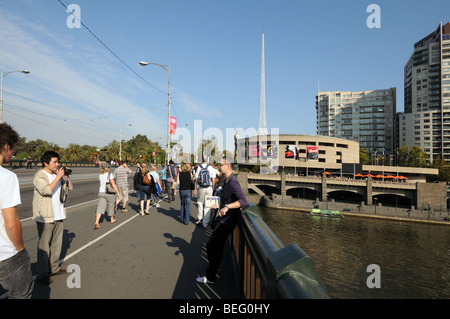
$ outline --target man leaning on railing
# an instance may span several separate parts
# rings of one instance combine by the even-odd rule
[[[221,262],[224,248],[227,238],[233,231],[236,226],[239,214],[241,214],[241,207],[244,207],[248,205],[247,200],[236,177],[234,176],[233,171],[232,164],[226,161],[225,156],[219,165],[221,173],[223,173],[225,178],[221,200],[218,222],[207,244],[207,253],[209,265],[206,271],[206,275],[196,279],[198,283],[211,284],[215,283],[215,279]]]

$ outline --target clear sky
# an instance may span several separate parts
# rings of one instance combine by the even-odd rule
[[[263,29],[265,37],[266,114],[268,130],[278,129],[281,134],[316,134],[315,97],[318,91],[348,90],[352,91],[397,88],[397,111],[403,111],[403,69],[412,52],[414,43],[435,30],[441,21],[445,24],[450,21],[450,0],[417,1],[413,0],[378,1],[348,0],[343,1],[263,0],[156,0],[61,0],[65,5],[76,4],[80,7],[81,21],[96,35],[98,40],[85,28],[69,28],[70,15],[58,0],[0,0],[0,72],[29,69],[31,74],[12,73],[4,78],[4,119],[28,140],[43,139],[64,147],[71,143],[105,146],[114,139],[119,140],[121,123],[124,140],[141,133],[165,146],[167,139],[167,71],[156,66],[142,67],[137,63],[141,60],[171,66],[171,115],[177,118],[178,127],[193,133],[195,121],[202,124],[201,133],[207,137],[209,127],[223,132],[240,128],[248,132],[258,128],[259,120],[261,76],[261,45]],[[366,22],[371,13],[366,10],[371,3],[379,5],[381,28],[369,28]],[[105,44],[116,56],[106,49]]]

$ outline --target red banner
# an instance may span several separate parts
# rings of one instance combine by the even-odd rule
[[[306,146],[307,152],[307,159],[318,159],[318,147],[316,146]]]
[[[170,134],[173,135],[175,134],[177,125],[177,121],[175,117],[170,117]]]

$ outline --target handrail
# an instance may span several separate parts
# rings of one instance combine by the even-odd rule
[[[251,204],[243,210],[233,236],[233,244],[240,281],[241,291],[244,298],[253,299],[276,298],[329,298],[324,285],[315,272],[315,268],[313,260],[294,244],[285,246],[262,219],[257,206]]]

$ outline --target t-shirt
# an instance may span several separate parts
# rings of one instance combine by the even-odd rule
[[[115,181],[118,188],[127,188],[128,186],[128,174],[129,174],[133,173],[128,169],[122,166],[119,166],[119,167],[115,169],[114,174]]]
[[[52,193],[51,200],[52,198],[52,204],[54,220],[57,221],[66,219],[66,217],[64,209],[64,205],[65,204],[61,203],[60,197],[61,187],[61,180],[60,180],[55,188]],[[56,178],[56,174],[50,174],[44,171],[44,173],[48,176],[49,180],[49,184],[51,184]]]
[[[4,220],[2,210],[8,208],[15,207],[21,204],[21,201],[19,183],[16,174],[0,166],[0,261],[5,260],[13,256],[18,252],[11,240],[9,238],[6,232]]]
[[[150,174],[153,178],[155,183],[157,183],[157,179],[159,179],[159,175],[158,174],[156,171],[151,171]]]
[[[106,184],[108,181],[108,174],[111,174],[109,178],[109,180],[114,179],[113,175],[111,173],[107,172],[107,173],[100,174],[99,177],[100,185],[99,189],[99,193],[106,193]]]

